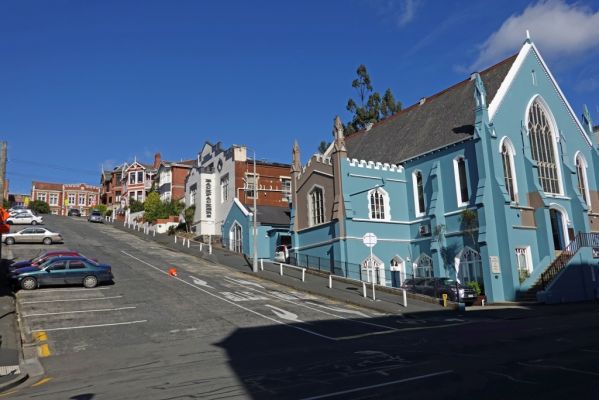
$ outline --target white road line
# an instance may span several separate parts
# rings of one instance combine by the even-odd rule
[[[55,331],[70,330],[81,329],[92,328],[103,327],[114,326],[127,325],[143,323],[147,322],[147,320],[140,320],[136,321],[132,321],[116,323],[103,324],[93,325],[78,326],[68,327],[52,328],[48,328],[32,330],[31,332],[42,332],[40,331],[48,332]]]
[[[73,314],[80,313],[103,312],[116,311],[130,309],[134,309],[137,307],[133,306],[126,306],[128,307],[124,307],[105,309],[84,310],[72,311],[58,312],[44,313],[40,313],[23,315],[23,317],[46,316],[52,315]]]
[[[44,303],[65,302],[85,301],[98,300],[106,300],[111,299],[122,298],[123,296],[121,295],[119,296],[102,297],[90,298],[66,299],[54,300],[30,301],[22,302],[19,304],[33,304]]]
[[[310,307],[308,304],[313,304],[309,302],[306,304],[301,302],[294,301],[286,299],[273,295],[270,293],[261,291],[255,288],[249,287],[237,282],[231,282],[233,283],[246,288],[246,289],[250,290],[269,296],[278,300],[285,301],[292,304],[304,307],[317,312],[351,322],[361,324],[382,328],[387,330],[396,331],[399,329],[398,328],[379,324],[372,323],[364,321],[356,320],[328,312],[318,308]]]
[[[210,292],[198,286],[184,280],[178,277],[172,277],[170,278],[175,279],[187,285],[192,287],[220,300],[251,313],[259,316],[270,321],[280,324],[320,337],[330,340],[335,341],[335,338],[320,334],[298,326],[289,324],[270,317],[248,308],[231,301],[227,299]],[[155,266],[128,253],[124,251],[120,251],[124,254],[154,269],[163,274],[168,276],[168,273]]]
[[[366,390],[376,388],[402,383],[424,379],[437,376],[449,374],[455,372],[452,370],[446,370],[448,371],[443,371],[404,379],[392,381],[384,383],[373,385],[361,387],[353,389],[320,395],[315,396],[302,399],[303,400],[314,400],[327,398]]]
[[[110,287],[97,287],[95,288],[81,288],[61,289],[50,288],[48,289],[37,289],[36,291],[37,293],[54,292],[69,292],[86,291],[105,290],[109,290],[112,288]]]

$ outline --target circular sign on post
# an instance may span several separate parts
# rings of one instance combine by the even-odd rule
[[[362,238],[364,245],[365,245],[370,248],[374,247],[377,243],[377,236],[373,233],[367,233],[363,236],[363,240]]]

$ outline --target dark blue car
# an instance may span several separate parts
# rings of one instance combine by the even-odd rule
[[[111,269],[110,265],[97,263],[84,257],[79,256],[77,257],[59,257],[53,258],[42,265],[25,267],[14,270],[11,274],[11,279],[14,285],[18,286],[26,290],[32,290],[42,286],[53,285],[72,285],[81,284],[87,288],[94,288],[98,283],[107,282],[112,282],[114,278]]]

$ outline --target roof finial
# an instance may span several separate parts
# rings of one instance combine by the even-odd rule
[[[531,40],[530,33],[530,32],[527,28],[526,33],[526,37],[529,42]]]

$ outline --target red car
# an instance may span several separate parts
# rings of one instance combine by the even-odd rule
[[[55,250],[46,252],[32,259],[11,264],[8,268],[9,272],[16,269],[25,267],[29,266],[33,266],[37,267],[49,259],[54,257],[65,256],[82,256],[79,252],[75,251],[67,250]]]

